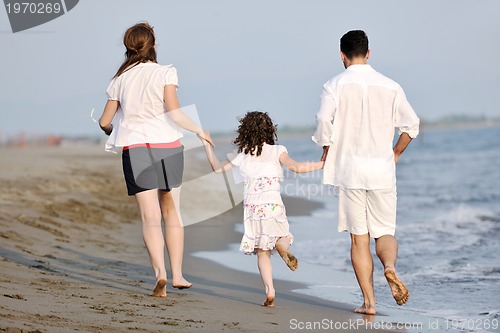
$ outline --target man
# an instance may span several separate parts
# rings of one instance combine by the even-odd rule
[[[373,263],[370,251],[370,237],[374,238],[376,243],[376,253],[384,267],[384,273],[394,298],[399,305],[405,304],[409,297],[408,289],[397,275],[395,266],[398,246],[395,236],[396,210],[396,185],[395,166],[400,156],[412,139],[419,134],[419,119],[408,102],[402,88],[395,82],[377,72],[367,63],[370,54],[366,33],[360,30],[347,32],[340,40],[340,54],[346,70],[326,83],[321,94],[321,106],[317,118],[317,130],[312,139],[323,148],[323,158],[325,164],[323,176],[323,183],[336,186],[339,191],[339,232],[348,231],[351,236],[351,258],[353,267],[365,302],[354,312],[366,314],[376,314],[373,284]],[[399,139],[393,148],[393,143],[396,126],[399,130]]]

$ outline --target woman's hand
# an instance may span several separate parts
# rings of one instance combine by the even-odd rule
[[[202,141],[204,145],[210,144],[209,145],[213,147],[214,147],[214,144],[210,134],[209,131],[205,130],[200,131],[202,132],[197,133],[198,138]]]
[[[105,132],[105,134],[109,136],[111,133],[113,129],[112,121],[120,105],[119,101],[113,100],[108,100],[106,104],[102,115],[99,120],[99,124],[101,129]]]

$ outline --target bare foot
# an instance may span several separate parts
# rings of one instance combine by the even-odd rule
[[[277,244],[276,249],[286,264],[290,269],[290,270],[295,271],[298,267],[298,259],[289,251],[282,248],[278,245]]]
[[[172,287],[180,290],[184,289],[188,289],[192,287],[192,283],[189,282],[183,278],[179,281],[175,280],[172,282]]]
[[[268,295],[266,298],[265,302],[262,304],[261,305],[265,307],[275,307],[274,301],[275,297],[274,295]]]
[[[155,287],[153,291],[150,295],[150,296],[159,297],[167,297],[166,292],[166,288],[167,280],[165,279],[159,279],[157,282]]]
[[[375,306],[367,305],[363,304],[363,305],[356,309],[354,312],[362,314],[373,315],[377,314],[376,313],[376,311]]]
[[[399,278],[393,270],[389,268],[386,268],[384,273],[394,298],[397,304],[400,305],[406,304],[410,296],[408,290],[406,286]]]

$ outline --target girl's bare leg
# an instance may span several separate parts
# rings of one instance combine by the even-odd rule
[[[180,212],[180,187],[172,189],[170,192],[160,191],[160,197],[161,211],[165,224],[165,239],[169,257],[172,274],[172,286],[179,289],[191,288],[192,284],[183,278],[182,268],[184,245],[184,229]]]
[[[295,271],[298,267],[298,261],[296,257],[289,251],[290,243],[290,239],[287,237],[280,237],[276,243],[276,249],[279,254],[285,262],[288,267],[293,271]]]
[[[161,212],[158,200],[158,191],[155,189],[137,193],[135,196],[140,212],[142,223],[142,234],[156,278],[156,286],[151,296],[166,297],[166,283],[167,279],[164,259],[164,249],[165,245],[162,232],[161,223]]]
[[[267,250],[263,250],[257,249],[258,262],[258,266],[259,270],[265,289],[266,295],[266,299],[261,306],[274,307],[275,291],[273,284],[272,272],[271,257],[271,251]]]

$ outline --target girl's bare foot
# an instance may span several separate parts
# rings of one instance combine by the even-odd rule
[[[375,306],[363,304],[363,305],[356,309],[354,312],[362,314],[373,315],[377,314],[376,313],[376,311]]]
[[[178,280],[173,280],[172,285],[173,288],[176,288],[180,290],[184,289],[188,289],[192,287],[192,283],[189,282],[183,278],[182,278]]]
[[[394,271],[390,268],[386,268],[384,273],[394,298],[397,304],[400,305],[406,304],[410,296],[406,286],[399,278]]]
[[[274,295],[272,296],[267,296],[265,302],[262,304],[260,305],[267,307],[275,307],[274,301],[275,297]]]
[[[274,302],[275,298],[275,289],[271,286],[265,286],[266,294],[266,300],[260,305],[267,307],[273,307],[275,306]]]
[[[159,279],[157,282],[155,287],[153,291],[150,295],[150,296],[159,297],[167,297],[166,292],[166,288],[167,280],[165,279]]]
[[[279,244],[276,244],[276,249],[286,264],[290,269],[290,270],[295,271],[298,267],[298,259],[287,249],[282,248]]]

